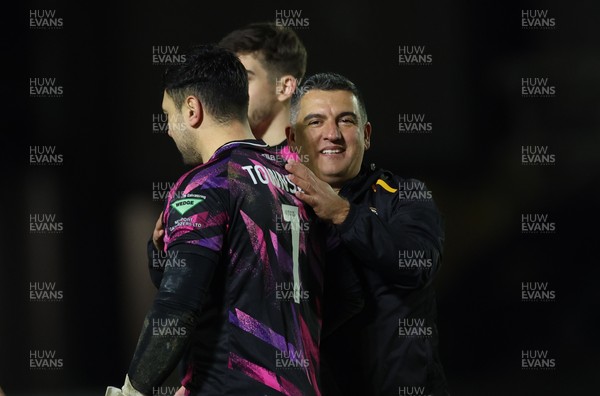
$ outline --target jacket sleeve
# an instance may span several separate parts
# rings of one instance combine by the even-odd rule
[[[337,226],[342,242],[362,264],[381,274],[382,278],[402,289],[414,289],[429,285],[440,266],[444,239],[443,220],[429,192],[423,183],[413,179],[402,179],[394,177],[398,189],[386,185],[387,189],[377,184],[367,195],[371,198],[358,203],[351,202],[350,211],[345,221]]]

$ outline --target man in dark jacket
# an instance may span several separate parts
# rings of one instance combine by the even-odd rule
[[[363,165],[364,153],[370,146],[371,128],[360,93],[351,81],[337,74],[323,73],[307,78],[292,97],[291,124],[287,131],[289,144],[302,160],[307,159],[306,165],[292,160],[285,166],[292,174],[291,179],[302,191],[296,193],[298,198],[311,206],[320,218],[331,222],[339,233],[342,243],[332,260],[350,260],[362,284],[365,294],[365,305],[362,311],[336,330],[329,332],[325,321],[323,325],[324,338],[321,345],[324,391],[325,395],[447,395],[446,380],[437,350],[438,338],[435,297],[432,281],[440,266],[444,237],[443,220],[426,186],[418,180],[402,178],[386,170]],[[324,310],[335,309],[336,284],[325,283]]]

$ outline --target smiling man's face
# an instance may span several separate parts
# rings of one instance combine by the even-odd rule
[[[328,91],[315,89],[308,92],[301,98],[298,114],[290,136],[291,144],[297,146],[295,150],[303,159],[306,154],[308,158],[307,166],[313,171],[315,175],[335,188],[339,188],[347,181],[353,178],[359,173],[365,150],[369,148],[370,142],[371,125],[361,119],[358,101],[351,91],[338,90]]]

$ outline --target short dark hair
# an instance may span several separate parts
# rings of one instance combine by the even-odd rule
[[[296,122],[301,100],[304,95],[311,90],[315,90],[332,91],[339,90],[351,92],[356,98],[358,103],[360,120],[365,124],[368,119],[364,100],[360,92],[354,83],[344,76],[336,73],[325,72],[315,74],[306,78],[294,92],[291,99],[290,112],[290,119],[292,126]]]
[[[233,31],[222,38],[219,44],[237,54],[260,53],[259,58],[264,67],[271,76],[279,77],[285,75],[293,75],[299,82],[304,76],[306,71],[307,57],[306,48],[295,31],[288,27],[280,26],[270,22],[255,22]]]
[[[189,95],[193,95],[197,97],[210,115],[220,122],[224,123],[234,119],[243,120],[247,118],[248,104],[249,98],[247,72],[235,54],[228,50],[213,44],[194,45],[186,54],[184,63],[171,66],[166,69],[164,75],[164,89],[171,96],[177,108],[181,107],[185,98]]]

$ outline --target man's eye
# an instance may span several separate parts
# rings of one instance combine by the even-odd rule
[[[320,120],[312,120],[308,122],[308,125],[313,126],[320,124]]]
[[[349,124],[354,124],[356,123],[354,119],[350,118],[342,118],[340,121],[340,123]]]

